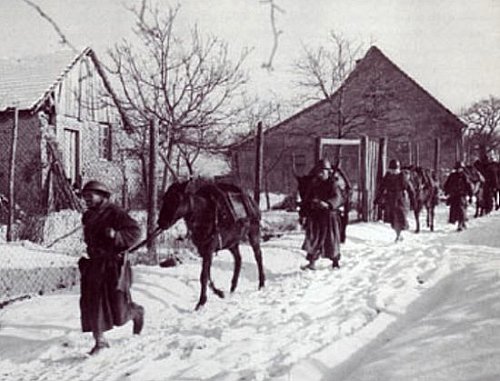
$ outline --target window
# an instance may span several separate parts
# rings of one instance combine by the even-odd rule
[[[109,124],[105,124],[101,123],[99,126],[99,157],[106,160],[110,161],[112,160],[111,127]]]
[[[301,153],[293,153],[292,160],[292,165],[294,170],[299,174],[303,174],[306,170],[306,155]]]

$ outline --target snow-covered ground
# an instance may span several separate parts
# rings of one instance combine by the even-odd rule
[[[146,323],[142,336],[131,336],[131,323],[107,333],[112,347],[93,357],[84,355],[93,345],[92,335],[80,333],[78,290],[17,302],[0,310],[0,380],[135,380],[216,380],[229,381],[272,380],[276,381],[301,380],[499,380],[500,376],[500,213],[470,221],[467,231],[457,233],[454,226],[446,224],[446,209],[442,205],[438,211],[437,232],[405,233],[403,242],[393,243],[394,234],[387,225],[380,223],[361,223],[348,226],[348,241],[342,248],[341,270],[331,270],[329,261],[321,260],[316,272],[298,270],[304,262],[304,253],[299,249],[304,234],[298,230],[263,243],[267,283],[265,289],[258,291],[255,264],[249,247],[243,247],[244,262],[239,286],[236,292],[221,300],[211,293],[207,304],[201,311],[193,312],[198,296],[200,263],[194,256],[176,268],[135,267],[134,299],[146,307]],[[231,254],[222,250],[213,261],[213,280],[227,292],[229,288],[232,267]]]

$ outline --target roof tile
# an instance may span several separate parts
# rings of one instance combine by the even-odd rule
[[[52,54],[40,56],[11,59],[0,59],[0,111],[16,106],[20,109],[31,109],[53,84],[57,82],[60,78],[72,64],[77,56],[72,50],[62,50]]]

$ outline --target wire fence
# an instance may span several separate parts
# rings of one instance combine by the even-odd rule
[[[144,193],[141,188],[141,161],[129,158],[130,145],[123,141],[118,124],[98,122],[80,122],[77,118],[59,117],[55,120],[48,111],[19,111],[15,110],[0,112],[0,202],[0,307],[10,301],[28,295],[43,294],[64,288],[71,288],[79,283],[78,258],[85,253],[81,223],[83,203],[79,196],[83,183],[94,178],[105,183],[112,192],[112,201],[132,210],[145,234],[147,224],[144,209]],[[183,252],[190,245],[183,238],[186,232],[178,229],[158,237],[158,260],[170,258]],[[151,263],[147,250],[139,250],[131,259],[137,263]]]

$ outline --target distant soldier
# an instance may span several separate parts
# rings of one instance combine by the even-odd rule
[[[123,263],[124,259],[120,254],[135,243],[140,237],[140,228],[135,220],[130,217],[123,209],[109,201],[111,193],[105,185],[98,181],[90,181],[82,188],[82,196],[87,207],[82,219],[84,230],[84,239],[87,246],[88,259],[83,257],[78,261],[81,274],[81,294],[80,303],[82,332],[92,332],[96,344],[88,354],[93,355],[97,353],[102,349],[110,346],[104,337],[104,332],[133,320],[133,334],[140,334],[144,321],[144,308],[132,302],[130,293],[131,279],[131,270],[129,262]]]
[[[458,225],[457,231],[461,231],[466,228],[467,214],[468,198],[472,197],[473,188],[464,171],[464,163],[458,160],[455,165],[455,170],[450,173],[443,186],[444,193],[448,197],[447,202],[450,207],[449,216],[449,223],[453,224],[457,221]]]
[[[485,179],[484,186],[485,213],[487,214],[491,212],[494,208],[498,210],[499,201],[497,197],[497,193],[499,189],[500,176],[498,164],[494,159],[492,155],[488,155],[482,163],[482,173]]]
[[[396,233],[396,242],[402,240],[401,232],[409,228],[408,218],[407,218],[410,207],[410,203],[414,203],[414,190],[407,175],[401,171],[401,166],[398,160],[392,159],[389,164],[387,173],[383,177],[375,198],[375,204],[380,205],[383,209],[383,221],[389,223]]]
[[[312,171],[311,181],[308,185],[303,198],[300,212],[305,221],[305,237],[302,248],[307,254],[306,258],[309,263],[300,268],[314,270],[316,261],[321,257],[329,258],[332,262],[332,268],[339,268],[340,252],[340,240],[341,240],[339,207],[343,204],[341,192],[335,180],[331,175],[332,167],[330,163],[326,158],[318,162]]]

